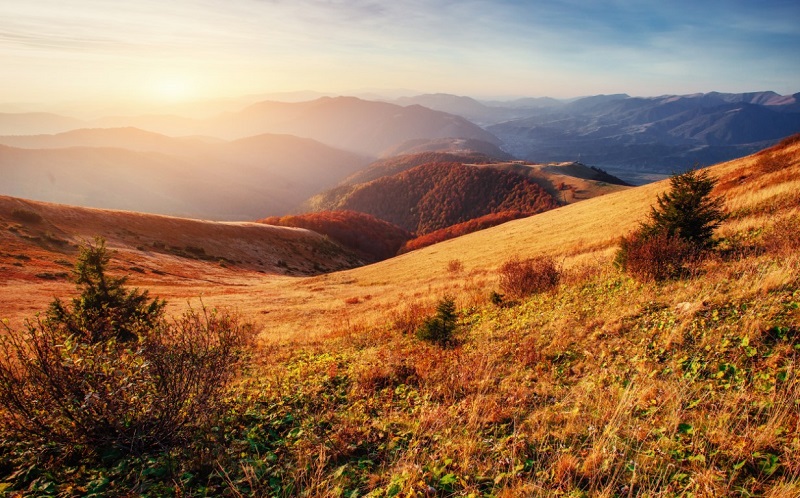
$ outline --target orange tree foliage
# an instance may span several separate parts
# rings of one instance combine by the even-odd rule
[[[488,155],[475,152],[456,153],[440,152],[420,152],[422,153],[405,154],[376,161],[363,170],[351,176],[346,182],[351,184],[367,182],[387,176],[395,175],[419,166],[430,163],[449,163],[453,162],[477,164],[485,164],[494,162]]]
[[[499,225],[506,222],[528,216],[528,214],[518,211],[504,211],[490,214],[426,234],[408,241],[400,248],[399,253],[409,252],[418,249],[477,231]]]
[[[304,228],[325,235],[346,247],[354,250],[370,261],[377,261],[389,258],[396,255],[400,247],[411,237],[410,233],[403,229],[390,223],[367,214],[350,211],[325,211],[321,212],[267,218],[259,221],[266,224],[291,227]]]
[[[367,213],[421,235],[487,215],[507,211],[517,211],[530,215],[558,207],[558,202],[541,187],[526,177],[510,172],[464,165],[459,163],[429,163],[390,177],[385,177],[363,185],[352,192],[342,204],[342,208]]]

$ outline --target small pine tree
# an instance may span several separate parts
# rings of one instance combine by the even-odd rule
[[[658,196],[656,205],[651,207],[650,220],[642,224],[642,233],[646,236],[665,234],[670,237],[676,236],[701,249],[714,247],[713,232],[726,218],[722,205],[724,199],[709,197],[717,181],[712,178],[704,171],[691,170],[682,174],[674,176],[670,179],[671,191]]]
[[[446,296],[440,300],[437,306],[437,313],[424,321],[417,332],[417,336],[421,339],[436,343],[444,346],[453,342],[453,335],[457,326],[457,318],[455,302],[452,297]]]
[[[147,291],[141,292],[137,289],[129,290],[125,288],[126,278],[106,276],[106,271],[110,258],[103,238],[97,237],[94,242],[81,247],[74,271],[77,288],[81,293],[79,297],[73,298],[71,308],[67,307],[60,299],[56,298],[51,304],[47,312],[47,320],[52,323],[62,324],[69,332],[90,343],[96,343],[106,340],[130,341],[137,338],[137,328],[151,329],[164,315],[165,301],[156,299],[150,300]]]
[[[693,170],[670,178],[671,190],[658,196],[656,205],[651,206],[650,219],[642,223],[639,229],[620,240],[620,248],[615,257],[615,264],[620,268],[643,280],[663,280],[689,274],[689,266],[699,260],[703,252],[713,248],[716,243],[713,237],[714,230],[727,218],[722,206],[723,198],[710,196],[716,183],[705,171],[700,172]]]
[[[0,320],[0,441],[18,441],[43,453],[107,458],[164,451],[202,436],[225,413],[225,388],[239,372],[257,330],[250,324],[241,322],[236,315],[203,308],[200,313],[190,309],[180,318],[168,320],[164,317],[164,301],[149,299],[147,293],[124,288],[124,278],[115,278],[105,274],[109,259],[103,239],[97,238],[94,244],[82,248],[75,269],[80,296],[68,307],[58,300],[52,303],[45,318],[27,323],[24,330],[16,331]]]

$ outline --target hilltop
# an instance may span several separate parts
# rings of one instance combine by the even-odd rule
[[[554,208],[557,204],[554,199],[535,183],[518,175],[497,170],[467,166],[460,163],[426,163],[393,176],[385,177],[357,186],[337,202],[333,209],[363,212],[392,223],[419,235],[485,215],[505,211],[516,210],[531,214]]]

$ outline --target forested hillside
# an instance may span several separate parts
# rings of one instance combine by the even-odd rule
[[[478,168],[452,162],[446,163],[438,162],[423,165],[394,176],[382,178],[358,187],[345,198],[338,208],[364,212],[395,224],[420,235],[489,214],[515,210],[530,214],[542,212],[559,206],[557,201],[533,181],[515,174],[487,168]]]

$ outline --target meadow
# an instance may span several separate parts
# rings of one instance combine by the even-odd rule
[[[310,277],[263,275],[251,270],[214,267],[214,282],[202,273],[211,263],[195,262],[182,278],[132,275],[131,282],[169,300],[174,312],[201,301],[207,306],[234,309],[261,330],[247,366],[227,394],[224,412],[212,431],[184,446],[112,460],[64,460],[4,437],[0,454],[0,490],[7,495],[236,496],[745,496],[794,497],[800,495],[800,237],[800,144],[795,139],[759,154],[709,168],[729,216],[716,233],[718,248],[684,277],[660,282],[636,280],[612,264],[620,237],[637,227],[667,183],[661,182],[590,199],[437,244],[368,266]],[[507,260],[545,255],[558,262],[561,280],[555,289],[520,298],[491,299],[500,289],[498,268]],[[455,300],[458,319],[454,341],[446,347],[418,339],[414,331],[447,295]],[[44,307],[54,294],[69,295],[71,283],[30,283],[30,306]],[[117,241],[117,254],[135,254]]]

